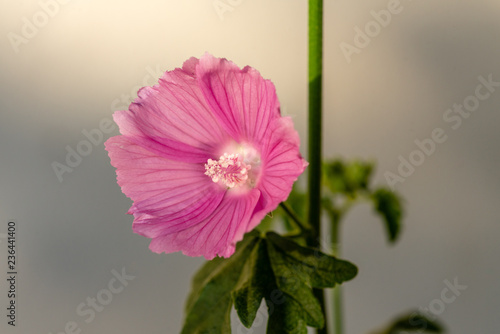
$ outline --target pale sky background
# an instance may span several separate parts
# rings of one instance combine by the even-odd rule
[[[18,220],[18,327],[12,328],[6,324],[6,280],[0,279],[0,333],[46,334],[63,332],[72,322],[85,333],[179,333],[182,324],[184,303],[192,275],[204,261],[179,254],[157,255],[148,250],[149,239],[131,233],[132,217],[125,214],[132,202],[121,193],[102,142],[118,131],[109,132],[60,183],[51,165],[55,161],[64,163],[67,146],[74,150],[85,137],[82,132],[98,128],[102,120],[110,119],[114,108],[122,108],[140,86],[153,84],[161,72],[178,67],[191,56],[199,57],[206,51],[232,60],[240,66],[251,65],[276,84],[284,115],[292,115],[302,139],[302,152],[306,155],[307,59],[307,4],[305,0],[221,0],[233,9],[218,15],[213,0],[165,1],[114,1],[78,0],[0,1],[0,233],[6,233],[8,219]],[[326,157],[367,158],[379,161],[374,182],[386,185],[385,172],[397,173],[400,155],[407,160],[417,148],[415,141],[430,137],[435,128],[442,128],[447,138],[405,181],[395,186],[407,202],[402,239],[393,247],[386,242],[383,227],[367,206],[356,209],[348,218],[343,229],[343,257],[359,265],[359,277],[345,285],[346,334],[363,334],[386,323],[392,317],[404,311],[437,305],[446,280],[468,286],[438,317],[453,334],[496,333],[500,325],[500,271],[497,257],[500,252],[499,190],[500,86],[455,130],[443,118],[447,109],[472,99],[481,76],[500,82],[500,3],[496,0],[460,1],[400,1],[399,12],[348,60],[339,46],[343,43],[355,45],[355,27],[373,26],[373,11],[385,10],[392,1],[325,1],[324,152]],[[135,277],[94,316],[77,314],[77,307],[89,298],[105,295],[114,273],[123,271]],[[6,242],[0,239],[1,271],[5,274]],[[236,322],[234,333],[265,333],[263,323],[250,331],[239,330]],[[24,43],[14,47],[9,39],[24,35]],[[44,6],[52,15],[41,14]]]

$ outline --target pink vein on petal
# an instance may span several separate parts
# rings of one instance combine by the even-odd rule
[[[154,237],[161,233],[172,232],[185,229],[202,221],[212,213],[219,205],[226,191],[203,174],[204,169],[201,165],[173,161],[160,157],[138,145],[123,136],[116,136],[106,141],[106,147],[109,153],[112,165],[117,168],[117,180],[124,193],[135,202],[128,212],[134,215],[134,231],[148,237]]]
[[[224,59],[215,58],[206,53],[200,60],[196,73],[199,84],[208,104],[226,131],[237,141],[252,139],[257,145],[264,137],[272,121],[280,117],[279,104],[274,85],[271,81],[263,79],[258,71],[248,66],[240,70],[234,63]]]
[[[203,255],[209,260],[217,256],[229,257],[234,251],[236,242],[242,239],[245,232],[247,232],[248,225],[252,217],[254,208],[260,196],[260,192],[255,189],[244,196],[233,196],[227,193],[216,210],[211,215],[201,222],[188,228],[176,233],[167,234],[154,238],[151,242],[150,249],[155,252],[172,252],[181,251],[185,254],[191,256],[198,256]]]

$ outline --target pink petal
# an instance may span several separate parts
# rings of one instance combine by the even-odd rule
[[[130,105],[129,110],[115,112],[114,118],[123,136],[112,137],[105,144],[113,165],[117,170],[117,180],[123,192],[134,201],[129,213],[134,215],[133,231],[152,239],[150,247],[156,253],[182,251],[185,255],[196,256],[204,255],[208,260],[218,256],[228,257],[234,253],[236,243],[282,201],[286,200],[294,182],[304,170],[307,164],[299,154],[299,138],[290,119],[281,117],[274,85],[269,81],[262,78],[258,71],[250,67],[240,69],[231,62],[205,54],[200,61],[193,57],[185,62],[183,68],[165,73],[156,86],[143,88],[138,93],[138,98]],[[208,159],[215,159],[238,144],[247,145],[256,150],[260,156],[260,162],[256,162],[252,187],[248,186],[233,191],[213,182],[205,173],[204,165]]]
[[[222,129],[215,117],[206,103],[203,95],[198,85],[193,72],[197,62],[196,58],[192,58],[185,63],[184,69],[177,69],[165,73],[156,86],[142,88],[138,93],[138,98],[130,105],[129,110],[115,112],[114,117],[115,122],[119,125],[121,134],[131,138],[134,142],[169,159],[203,163],[216,152],[220,145],[228,140],[228,136]]]
[[[170,233],[154,238],[150,245],[150,249],[154,252],[158,253],[165,252],[167,253],[181,251],[186,255],[191,256],[203,256],[208,260],[212,259],[216,256],[229,257],[234,253],[236,243],[242,239],[245,232],[248,231],[248,225],[251,219],[254,208],[260,196],[260,192],[254,188],[250,193],[243,195],[235,195],[228,192],[216,210],[208,217],[201,222],[177,233]]]
[[[224,197],[225,189],[219,185],[212,182],[204,173],[204,166],[200,164],[185,163],[164,158],[140,146],[123,136],[116,136],[107,140],[105,145],[111,159],[111,163],[117,170],[117,180],[124,193],[135,202],[128,212],[134,215],[134,221],[133,228],[136,233],[152,238],[165,233],[171,233],[184,230],[203,221],[213,213],[219,205]]]
[[[275,120],[272,124],[268,135],[261,148],[262,156],[262,173],[259,182],[258,188],[262,194],[255,211],[256,217],[263,216],[267,213],[275,210],[279,203],[286,200],[292,188],[293,184],[297,179],[299,175],[303,173],[308,164],[301,156],[299,151],[300,139],[293,126],[293,123],[290,117],[285,117]],[[259,223],[255,219],[250,225],[251,229]]]
[[[233,139],[239,142],[251,140],[257,144],[263,139],[268,131],[272,120],[280,117],[279,104],[273,83],[268,80],[264,80],[258,71],[248,66],[240,70],[234,63],[224,59],[216,58],[206,53],[200,60],[196,70],[196,74],[199,84],[208,104],[226,131],[231,135]]]

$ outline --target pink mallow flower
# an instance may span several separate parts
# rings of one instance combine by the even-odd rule
[[[209,260],[216,256],[229,257],[234,253],[236,243],[242,239],[245,233],[256,227],[264,217],[288,197],[293,184],[308,164],[299,153],[299,137],[290,118],[281,116],[278,99],[272,82],[263,79],[259,72],[251,67],[239,68],[232,62],[205,54],[201,59],[191,58],[185,62],[182,68],[166,72],[155,86],[142,88],[128,110],[114,112],[113,116],[122,134],[111,138],[104,144],[117,174],[117,181],[124,193],[134,201],[128,213],[134,216],[133,231],[151,239],[150,248],[155,253],[180,251],[189,256],[203,256]]]

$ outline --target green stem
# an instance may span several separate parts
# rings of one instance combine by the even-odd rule
[[[310,228],[306,226],[291,207],[286,203],[281,201],[280,205],[282,208],[290,217],[296,224],[300,229],[302,233],[308,233],[310,230]]]
[[[312,231],[311,235],[308,239],[308,245],[312,247],[319,248],[321,235],[320,224],[321,202],[321,187],[322,121],[322,58],[323,52],[322,48],[323,30],[323,0],[309,0],[309,59],[308,63],[309,73],[309,93],[308,97],[309,115],[308,142],[309,163],[308,174],[308,220],[312,227]],[[325,313],[324,291],[320,289],[315,289],[314,293],[321,305],[325,316],[325,326],[317,331],[320,334],[327,334],[327,319]]]
[[[338,285],[333,288],[332,295],[333,318],[334,322],[334,334],[343,334],[343,325],[342,302],[342,296],[341,285]],[[340,215],[332,214],[331,217],[331,247],[332,255],[336,257],[340,257]]]
[[[309,184],[309,221],[313,228],[315,236],[319,236],[320,234],[321,177],[322,131],[322,0],[309,0],[309,105],[308,149],[309,157],[308,178]],[[318,240],[314,241],[319,244]]]

